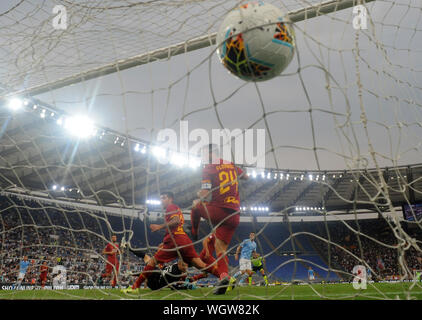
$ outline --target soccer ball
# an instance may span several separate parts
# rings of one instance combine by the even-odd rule
[[[261,2],[253,2],[241,6],[233,10],[227,15],[219,28],[216,39],[217,45],[217,53],[221,62],[231,73],[240,78],[247,81],[261,81],[268,80],[280,74],[289,64],[293,57],[295,48],[295,37],[293,28],[287,15],[275,6]]]

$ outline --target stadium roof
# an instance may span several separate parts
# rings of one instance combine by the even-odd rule
[[[61,115],[37,106],[37,110],[30,106],[19,112],[13,112],[1,105],[0,110],[2,130],[0,141],[1,152],[0,161],[0,189],[20,188],[28,192],[35,191],[47,192],[52,198],[85,199],[93,200],[100,205],[116,203],[128,208],[134,205],[144,205],[147,200],[158,199],[159,190],[172,190],[175,194],[177,203],[184,208],[189,208],[200,186],[200,168],[181,168],[173,164],[161,165],[149,150],[144,153],[135,151],[136,141],[128,141],[123,134],[104,128],[99,128],[94,136],[88,139],[72,138],[57,122]],[[422,201],[422,165],[411,165],[402,167],[346,171],[333,170],[333,171],[276,170],[256,171],[256,177],[240,184],[242,206],[249,208],[253,206],[267,206],[274,212],[286,210],[293,213],[296,207],[313,208],[324,207],[328,210],[363,208],[375,209],[374,203],[378,204],[380,210],[384,210],[386,201],[378,172],[381,172],[387,185],[388,195],[394,205],[410,202]],[[247,168],[251,176],[255,169]]]

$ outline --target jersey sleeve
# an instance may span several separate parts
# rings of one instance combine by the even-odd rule
[[[242,175],[244,171],[239,167],[234,167],[236,168],[236,172],[238,176],[241,176]]]

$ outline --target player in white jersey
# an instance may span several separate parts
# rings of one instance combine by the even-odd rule
[[[53,279],[53,289],[66,289],[67,283],[67,271],[65,266],[63,266],[61,258],[58,258],[57,261],[58,261],[58,265],[56,265],[53,269],[52,273]]]

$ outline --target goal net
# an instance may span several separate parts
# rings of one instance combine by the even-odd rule
[[[240,222],[227,250],[230,277],[240,270],[235,250],[255,231],[257,250],[264,262],[254,267],[252,276],[238,280],[234,289],[226,293],[226,299],[392,299],[421,299],[422,291],[414,270],[422,270],[421,234],[422,190],[421,138],[422,134],[421,76],[422,6],[419,0],[377,1],[339,0],[267,0],[288,14],[296,35],[294,59],[282,74],[265,82],[246,82],[233,77],[220,63],[216,53],[216,33],[226,14],[246,1],[193,0],[189,1],[65,0],[15,0],[0,3],[0,112],[1,120],[0,143],[0,298],[34,299],[179,299],[212,298],[218,279],[212,275],[195,281],[177,280],[185,290],[172,291],[165,275],[172,263],[154,269],[167,282],[157,291],[143,285],[138,293],[119,291],[132,285],[147,262],[143,255],[153,256],[163,240],[164,230],[152,232],[151,225],[164,223],[164,212],[160,205],[160,192],[173,191],[174,201],[183,211],[185,230],[190,237],[190,211],[201,187],[202,167],[198,155],[188,152],[200,134],[219,137],[217,145],[230,147],[223,157],[234,156],[236,147],[248,137],[255,141],[243,149],[255,162],[234,161],[250,178],[246,181],[237,181],[240,195]],[[200,254],[204,241],[218,226],[202,219],[194,249]],[[163,148],[159,138],[170,132],[176,134],[174,148]],[[117,264],[111,267],[107,257],[108,250],[117,250]],[[188,279],[204,271],[189,266],[186,272]],[[110,245],[113,234],[119,247]],[[361,280],[363,276],[368,285],[364,290]]]

